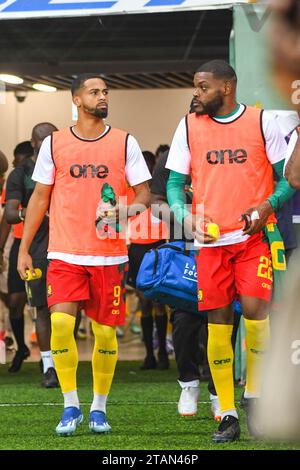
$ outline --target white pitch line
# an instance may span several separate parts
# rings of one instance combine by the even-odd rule
[[[62,403],[0,403],[0,407],[26,407],[26,406],[30,407],[41,406],[62,406]],[[124,406],[131,405],[175,405],[179,402],[176,401],[172,402],[113,402],[107,403],[110,405]],[[208,404],[211,402],[209,401],[201,401],[200,404]],[[83,406],[88,406],[91,404],[89,403],[79,403]]]

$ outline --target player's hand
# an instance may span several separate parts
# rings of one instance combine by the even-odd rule
[[[97,216],[101,218],[103,223],[108,224],[112,224],[120,222],[122,220],[126,220],[127,216],[127,208],[125,205],[117,204],[115,206],[102,210],[98,210],[97,215]]]
[[[185,233],[193,233],[194,237],[199,243],[203,244],[209,244],[214,242],[217,240],[213,236],[205,231],[204,227],[206,223],[212,222],[211,218],[205,218],[197,216],[191,214],[184,218],[184,227]]]
[[[247,209],[241,216],[239,221],[245,220],[245,226],[243,230],[243,235],[252,235],[261,231],[262,231],[266,224],[269,217],[274,211],[269,201],[266,200],[261,204],[259,206]]]
[[[26,270],[30,270],[34,278],[36,275],[33,267],[32,260],[32,259],[28,252],[24,252],[24,253],[19,251],[18,262],[17,269],[21,278],[25,281],[27,277]]]

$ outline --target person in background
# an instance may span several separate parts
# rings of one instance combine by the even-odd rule
[[[157,148],[155,152],[155,158],[156,162],[170,149],[169,145],[165,144],[160,144]]]
[[[7,172],[8,168],[8,162],[7,158],[4,153],[0,150],[0,192],[2,193],[3,188],[5,180],[5,173]]]
[[[297,253],[290,264],[285,285],[285,291],[272,333],[273,338],[271,351],[265,362],[265,373],[257,416],[265,438],[283,441],[299,441],[300,435],[300,417],[299,390],[300,386],[299,359],[300,318],[299,313],[300,272],[299,267],[299,253]],[[271,59],[272,63],[271,73],[275,80],[278,88],[286,98],[288,105],[300,112],[299,89],[296,82],[299,78],[300,70],[300,51],[299,47],[300,33],[300,4],[298,0],[271,0],[270,4],[273,11],[273,22],[270,29]],[[291,136],[288,146],[284,173],[291,186],[296,189],[300,189],[300,148],[299,129],[295,129]]]
[[[7,333],[8,327],[7,322],[7,318],[6,313],[8,309],[7,279],[7,270],[8,252],[4,253],[4,248],[0,249],[0,341],[4,341],[6,348],[9,344],[10,340],[13,342],[12,338],[9,337]],[[0,150],[0,196],[2,201],[3,188],[5,183],[5,174],[8,168],[8,161],[4,153]],[[1,203],[0,208],[0,221],[2,220],[3,212],[3,207]],[[0,238],[1,236],[1,230],[0,232]]]
[[[147,299],[141,292],[136,291],[139,297],[142,315],[141,318],[141,324],[144,344],[146,349],[146,356],[140,370],[158,369],[163,370],[169,368],[169,361],[166,346],[167,325],[168,321],[166,309],[165,305]],[[130,237],[129,258],[129,267],[127,279],[127,284],[136,289],[136,280],[139,268],[146,252],[157,247],[166,242],[168,235],[167,226],[158,219],[153,216],[150,209],[130,219],[129,228]],[[151,175],[155,165],[155,155],[148,151],[144,151],[143,155]],[[153,340],[153,310],[156,325],[158,341],[158,362],[154,355]]]
[[[300,4],[298,0],[270,0],[269,4],[272,10],[272,22],[269,37],[270,43],[271,75],[278,88],[287,99],[290,107],[300,110],[299,93],[299,87],[298,82],[300,74],[300,51],[298,46],[300,37]]]
[[[272,75],[278,88],[282,91],[283,95],[287,98],[289,103],[299,112],[300,110],[299,89],[298,83],[300,71],[300,52],[298,47],[300,39],[300,4],[298,0],[271,0],[270,3],[273,13],[273,22],[270,31],[271,61]],[[296,129],[290,139],[290,148],[293,152],[288,152],[288,156],[285,168],[285,176],[292,187],[296,189],[300,189],[300,140]]]
[[[17,346],[17,350],[8,371],[14,373],[19,371],[24,360],[30,355],[30,351],[25,342],[24,310],[27,299],[25,289],[25,283],[20,277],[17,270],[17,261],[19,246],[21,241],[23,229],[23,222],[19,220],[19,223],[13,225],[12,238],[11,242],[8,241],[12,225],[7,222],[6,213],[7,213],[6,202],[6,196],[7,188],[5,185],[2,197],[2,203],[4,211],[0,226],[0,253],[8,246],[9,252],[7,290],[7,295],[6,300],[9,311],[9,318],[12,330]],[[13,167],[16,168],[26,159],[30,158],[33,154],[33,148],[30,141],[25,141],[20,143],[15,147],[14,152]],[[3,267],[3,257],[0,257],[0,263]]]
[[[292,255],[294,251],[297,247],[297,240],[293,222],[293,198],[284,204],[282,208],[276,212],[277,225],[283,240],[285,249],[285,257],[288,266]]]
[[[42,272],[42,278],[27,283],[27,293],[28,301],[31,307],[36,307],[37,314],[36,325],[37,339],[40,350],[43,367],[43,376],[42,385],[46,388],[54,388],[58,386],[58,382],[50,348],[50,337],[51,331],[49,310],[47,306],[46,285],[48,233],[49,229],[48,218],[47,215],[42,222],[31,246],[31,254],[36,268],[40,268]],[[26,217],[27,207],[35,186],[35,182],[31,179],[34,169],[38,153],[44,138],[50,135],[56,128],[52,123],[38,123],[33,129],[31,141],[33,150],[33,154],[28,158],[24,159],[12,172],[9,176],[7,183],[6,200],[6,214],[7,223],[19,225],[20,221],[22,225]],[[17,367],[26,357],[29,352],[28,348],[18,349],[16,356],[19,362],[17,364],[13,362],[9,372],[16,372],[16,370],[10,370],[13,366]],[[24,282],[20,277],[17,271],[18,282]],[[16,262],[18,254],[16,252]]]

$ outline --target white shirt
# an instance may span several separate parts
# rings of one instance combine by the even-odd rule
[[[187,140],[186,118],[182,118],[176,130],[173,138],[166,165],[166,168],[182,174],[189,174],[191,167],[191,156]],[[262,120],[263,133],[266,143],[266,154],[268,159],[272,165],[284,159],[286,155],[287,145],[283,135],[275,118],[271,113],[264,110]],[[201,244],[195,240],[195,246],[211,247],[229,245],[246,241],[249,236],[243,234],[242,230],[238,230],[233,232],[223,235],[215,242],[211,244]],[[226,123],[232,122],[242,115],[246,106],[241,104],[236,113],[226,118],[214,118],[215,121]]]
[[[151,179],[151,175],[149,171],[140,148],[137,141],[133,136],[129,135],[127,142],[127,156],[125,170],[126,178],[130,186],[134,186]],[[47,185],[53,185],[55,181],[55,166],[52,158],[51,145],[51,136],[47,136],[44,140],[40,149],[32,177],[34,181]],[[58,259],[73,264],[89,266],[110,265],[121,264],[129,260],[127,256],[110,256],[112,257],[78,255],[56,252],[48,252],[48,259]],[[96,140],[105,135],[110,130],[110,126],[106,126],[105,130],[100,136],[95,139],[84,139],[87,140]]]
[[[287,149],[285,162],[284,169],[284,174],[285,176],[285,172],[287,163],[290,159],[296,145],[298,138],[298,134],[297,130],[294,130],[290,138]]]

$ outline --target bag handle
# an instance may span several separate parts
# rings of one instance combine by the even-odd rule
[[[189,250],[186,248],[183,249],[177,246],[173,245],[169,243],[165,244],[164,244],[157,248],[156,250],[164,249],[165,248],[169,248],[182,253],[186,256],[190,257],[190,251],[192,250]]]

